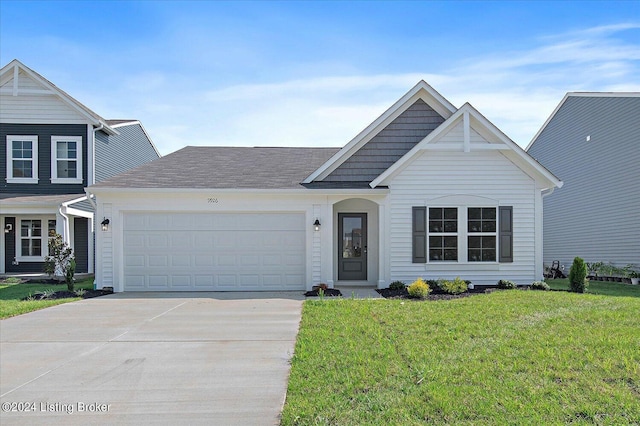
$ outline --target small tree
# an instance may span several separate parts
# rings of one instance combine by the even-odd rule
[[[579,257],[575,257],[569,273],[570,291],[580,293],[584,293],[588,285],[587,274],[587,267],[583,259]]]
[[[73,251],[64,241],[61,235],[52,230],[49,234],[49,255],[45,257],[44,270],[50,277],[60,277],[64,279],[70,292],[74,290],[74,278],[76,265],[75,258]]]

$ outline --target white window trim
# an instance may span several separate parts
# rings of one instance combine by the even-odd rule
[[[460,259],[461,255],[460,250],[460,212],[461,208],[457,206],[444,206],[434,205],[432,206],[427,206],[426,219],[426,234],[427,254],[426,258],[428,263],[445,264],[455,264],[460,263]],[[456,237],[457,243],[456,249],[457,251],[457,260],[430,260],[430,247],[429,236],[446,237]],[[444,230],[441,232],[429,232],[430,210],[431,208],[436,209],[456,209],[457,232],[445,232]]]
[[[18,262],[44,262],[45,258],[48,254],[48,245],[49,237],[48,220],[56,220],[56,216],[17,216],[16,221],[15,229],[16,234],[15,243],[15,257]],[[23,220],[41,220],[41,227],[42,235],[40,235],[42,252],[41,256],[22,256],[22,244],[21,246],[22,239],[21,232]]]
[[[38,184],[38,135],[7,135],[6,138],[7,143],[6,154],[7,161],[6,168],[7,171],[6,178],[7,183],[30,184]],[[14,141],[32,141],[32,177],[28,178],[20,177],[13,177],[13,153],[12,146]]]
[[[498,239],[498,225],[499,208],[494,206],[466,206],[466,212],[467,216],[465,225],[467,246],[466,251],[467,262],[475,264],[486,264],[497,263],[499,254]],[[495,210],[496,217],[495,221],[496,225],[496,228],[494,232],[484,232],[480,231],[476,232],[472,232],[468,230],[468,208],[478,208],[482,209],[486,208],[490,208]],[[468,238],[473,236],[484,237],[494,237],[495,245],[495,260],[485,261],[480,260],[478,261],[473,261],[468,259]]]
[[[470,204],[466,205],[445,205],[435,204],[426,206],[427,210],[426,218],[427,222],[426,226],[427,232],[427,259],[426,264],[431,266],[456,264],[459,265],[499,265],[498,256],[499,247],[498,237],[499,217],[496,216],[496,233],[474,233],[468,232],[468,208],[495,208],[498,216],[498,206],[489,204],[485,205]],[[457,208],[458,233],[430,233],[428,229],[429,213],[428,209],[431,208]],[[468,236],[495,236],[496,240],[496,260],[492,261],[468,261]],[[457,236],[458,246],[457,245],[458,255],[458,260],[429,260],[429,235],[440,236]]]
[[[51,136],[51,182],[53,183],[72,184],[83,183],[82,142],[82,137],[78,136]],[[57,163],[57,143],[68,141],[76,142],[77,152],[77,156],[76,160],[77,165],[76,170],[77,174],[77,178],[58,178]]]

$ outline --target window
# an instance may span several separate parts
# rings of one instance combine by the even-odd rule
[[[82,138],[78,136],[51,136],[51,151],[52,155],[51,162],[51,181],[55,183],[82,183]]]
[[[458,261],[458,238],[457,234],[458,230],[458,221],[457,208],[429,208],[428,229],[429,261]]]
[[[29,218],[20,220],[20,231],[19,238],[16,239],[16,251],[18,254],[17,259],[23,261],[43,261],[45,256],[48,252],[49,232],[56,229],[56,221],[51,219],[47,220]],[[47,230],[42,230],[43,223],[47,223]]]
[[[468,208],[467,226],[468,240],[468,253],[467,260],[470,262],[496,262],[496,216],[496,208],[475,208]]]
[[[38,137],[34,135],[29,136],[21,135],[7,135],[7,177],[6,179],[8,183],[38,183]]]
[[[463,263],[482,262],[513,262],[513,206],[487,207],[429,207],[419,206],[412,208],[412,263],[457,262]]]

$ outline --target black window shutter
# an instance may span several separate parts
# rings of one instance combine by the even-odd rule
[[[426,207],[412,207],[412,263],[426,263]]]
[[[499,262],[513,262],[513,206],[499,206]]]

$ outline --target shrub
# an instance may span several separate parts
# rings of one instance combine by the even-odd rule
[[[421,278],[419,278],[411,284],[407,289],[410,297],[415,298],[422,299],[426,299],[431,291],[429,285]]]
[[[498,283],[498,288],[503,289],[513,289],[517,288],[517,284],[515,282],[507,280],[500,280]]]
[[[392,290],[402,290],[406,288],[406,285],[401,281],[394,281],[389,285],[389,289]]]
[[[459,294],[467,291],[468,287],[467,282],[463,280],[459,277],[457,277],[453,280],[443,280],[445,279],[438,280],[438,287],[444,292],[450,294]]]
[[[587,274],[587,267],[583,259],[579,257],[575,257],[569,273],[569,286],[570,291],[578,293],[584,293],[588,285]]]
[[[550,290],[550,286],[545,282],[541,281],[536,281],[532,283],[530,287],[533,290],[537,290],[548,291]]]

